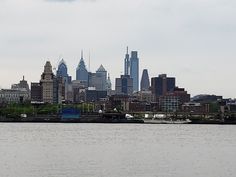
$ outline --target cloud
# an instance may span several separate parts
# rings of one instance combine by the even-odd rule
[[[83,1],[86,2],[84,1],[89,2],[93,2],[96,0],[46,0],[44,1],[51,2],[72,2],[79,1]]]
[[[45,1],[52,2],[72,2],[77,0],[47,0]]]

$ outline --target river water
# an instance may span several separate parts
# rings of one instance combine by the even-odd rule
[[[0,176],[3,177],[236,177],[236,126],[230,125],[162,125],[132,124],[74,124],[18,123],[2,123],[0,126]]]

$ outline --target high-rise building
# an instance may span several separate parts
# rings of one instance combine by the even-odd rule
[[[124,75],[129,75],[130,73],[129,72],[130,62],[128,50],[128,46],[127,48],[127,52],[125,56],[124,63]]]
[[[100,81],[99,84],[97,84],[96,90],[99,91],[106,91],[107,89],[107,72],[103,66],[104,65],[101,65],[96,72],[96,75],[99,81]]]
[[[62,103],[62,99],[64,99],[63,95],[64,96],[65,95],[61,92],[64,91],[62,92],[66,91],[62,88],[64,88],[63,85],[63,77],[54,77],[53,80],[53,103]]]
[[[63,93],[62,95],[63,85],[63,77],[60,76],[56,77],[53,72],[52,70],[52,66],[50,62],[51,61],[47,61],[44,67],[44,70],[42,74],[41,75],[41,79],[39,83],[31,83],[31,101],[34,102],[38,102],[51,103],[49,104],[56,103],[62,103]]]
[[[42,101],[46,103],[53,103],[53,83],[54,75],[52,71],[52,66],[50,62],[48,61],[47,61],[44,67],[44,72],[42,73],[40,82],[42,87]]]
[[[175,78],[173,77],[167,77],[167,75],[166,74],[162,74],[157,77],[152,78],[151,81],[151,87],[153,95],[157,98],[164,95],[168,92],[174,91],[175,87]]]
[[[71,76],[68,75],[68,71],[67,66],[64,60],[62,59],[59,64],[58,66],[57,73],[57,78],[61,77],[62,79],[62,97],[63,97],[62,99],[67,101],[68,99],[69,101],[69,96],[67,95],[71,94],[69,92],[69,84],[71,84]]]
[[[146,69],[144,69],[142,74],[141,83],[141,91],[144,91],[149,90],[150,86],[150,82],[149,79],[148,70]]]
[[[58,66],[57,72],[57,76],[66,77],[68,77],[68,73],[67,66],[64,60],[65,59],[61,59],[61,60]]]
[[[133,80],[133,91],[137,91],[135,92],[139,91],[139,63],[138,52],[136,51],[131,51],[130,66],[130,76]]]
[[[89,87],[93,87],[98,91],[106,91],[107,89],[107,72],[103,66],[104,65],[101,65],[96,72],[96,73],[89,72],[88,77],[89,78],[88,81],[88,85]]]
[[[129,95],[133,93],[133,78],[129,78],[131,77],[128,75],[121,75],[121,77],[120,78],[116,78],[116,83],[115,88],[116,94],[122,94]]]
[[[111,95],[112,85],[110,77],[110,74],[108,74],[107,85],[107,94],[110,95]]]
[[[83,57],[83,50],[81,53],[81,58],[78,66],[76,70],[76,80],[83,81],[89,82],[88,81],[88,71],[87,71]]]
[[[37,83],[35,82],[33,83],[31,83],[31,102],[42,102],[42,88],[41,84],[37,82]]]

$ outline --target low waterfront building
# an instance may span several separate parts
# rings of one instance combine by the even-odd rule
[[[4,89],[0,90],[0,103],[22,103],[26,101],[29,101],[30,100],[30,96],[29,92],[25,89]]]
[[[161,111],[170,112],[174,112],[179,110],[180,100],[179,102],[179,97],[173,94],[166,94],[165,96],[161,96],[159,99],[160,109]]]
[[[218,100],[222,100],[223,98],[223,96],[212,95],[202,94],[200,95],[195,96],[190,100],[194,102],[205,103],[217,102]]]
[[[129,111],[134,112],[142,112],[151,111],[151,104],[146,102],[130,102],[129,105]]]
[[[154,99],[152,92],[147,90],[148,91],[140,91],[133,94],[133,96],[135,96],[136,97],[138,101],[151,103],[152,101],[153,103]]]
[[[107,110],[112,110],[116,109],[118,110],[129,111],[129,103],[133,101],[135,101],[136,98],[133,96],[126,95],[122,94],[119,95],[115,94],[117,95],[113,95],[109,97],[109,100],[107,104]]]
[[[107,96],[107,91],[99,91],[95,89],[87,89],[86,92],[86,102],[96,102],[102,99],[105,99]]]
[[[182,111],[185,112],[186,112],[194,114],[198,114],[209,113],[209,105],[204,105],[200,103],[194,102],[187,102],[183,104],[182,107]]]
[[[18,84],[13,84],[11,87],[11,89],[16,90],[20,89],[24,89],[29,92],[30,91],[28,83],[25,79],[24,75],[23,78]]]
[[[181,88],[175,87],[173,91],[172,92],[168,92],[164,95],[159,97],[160,110],[163,111],[172,112],[179,111],[181,110],[181,106],[185,103],[190,101],[190,94],[187,93],[184,88]]]

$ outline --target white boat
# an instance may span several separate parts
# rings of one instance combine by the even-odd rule
[[[186,124],[191,122],[192,121],[188,119],[184,119],[182,120],[178,119],[174,120],[170,118],[163,118],[165,119],[156,118],[152,117],[154,118],[146,118],[142,119],[144,120],[144,123],[149,124]]]

